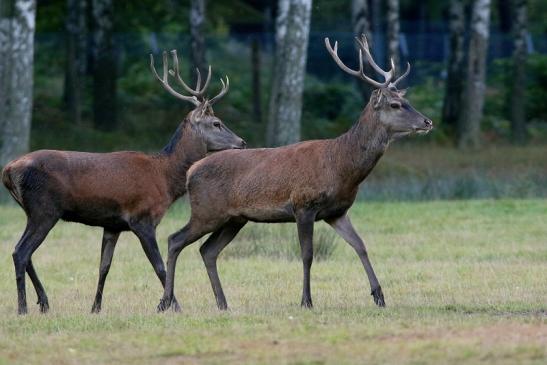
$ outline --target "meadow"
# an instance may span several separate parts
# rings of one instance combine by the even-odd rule
[[[374,306],[364,271],[355,253],[322,222],[316,225],[316,245],[321,251],[312,268],[312,291],[315,307],[312,311],[299,308],[302,272],[294,226],[249,224],[220,257],[219,270],[230,308],[228,312],[218,312],[197,245],[185,249],[179,258],[175,291],[183,308],[182,313],[156,314],[155,309],[163,291],[136,238],[129,234],[122,234],[104,292],[103,311],[99,316],[90,314],[97,279],[101,230],[68,223],[58,224],[35,254],[33,261],[49,296],[51,311],[45,315],[38,314],[33,287],[26,279],[30,313],[22,318],[16,314],[16,294],[11,252],[24,227],[24,213],[14,205],[0,206],[0,364],[89,364],[94,363],[183,364],[359,364],[516,363],[543,364],[547,358],[547,200],[489,200],[392,203],[360,202],[351,209],[351,217],[368,244],[369,254],[386,296],[387,308],[381,309]],[[167,236],[185,223],[189,214],[186,203],[181,202],[172,209],[159,228],[160,247],[165,254]]]

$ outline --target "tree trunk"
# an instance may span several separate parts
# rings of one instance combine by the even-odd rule
[[[480,124],[483,114],[484,99],[486,88],[485,80],[486,70],[486,60],[488,47],[491,0],[475,0],[473,6],[471,24],[471,31],[466,79],[466,85],[463,100],[463,108],[458,125],[458,144],[460,148],[464,148],[469,147],[474,148],[479,145],[480,133]]]
[[[370,46],[372,49],[373,41],[372,33],[371,29],[370,14],[367,0],[352,0],[351,16],[352,18],[353,34],[358,37],[364,34],[366,36]],[[369,85],[360,80],[356,80],[357,86],[365,102],[367,102],[370,98],[372,90]],[[367,75],[371,75],[371,66],[366,62],[365,68],[365,72]]]
[[[191,79],[195,82],[197,76],[195,72],[198,68],[204,78],[207,73],[207,69],[205,53],[205,47],[204,30],[206,15],[206,7],[205,0],[191,0],[191,7],[189,12],[191,53],[191,58],[192,68],[190,69]]]
[[[83,97],[84,95],[84,78],[86,70],[87,54],[87,43],[86,0],[67,0],[67,16],[66,21],[67,39],[66,62],[64,99],[68,110],[69,120],[77,125],[81,123]]]
[[[400,31],[399,14],[399,0],[388,0],[387,18],[388,26],[388,52],[389,56],[393,61],[395,65],[398,71],[400,67],[399,38]],[[389,69],[389,65],[387,68]]]
[[[34,0],[3,0],[0,4],[0,168],[4,166],[10,161],[28,151],[30,133],[33,97],[33,63],[36,4]]]
[[[527,5],[526,0],[516,0],[514,4],[515,13],[513,30],[514,36],[513,69],[513,84],[511,98],[511,124],[512,138],[514,143],[524,143],[527,137],[526,124],[525,102],[527,49],[526,43],[527,31]]]
[[[253,110],[254,122],[259,124],[262,122],[261,87],[261,82],[260,78],[261,72],[260,45],[258,38],[258,36],[253,38],[251,45],[251,57],[252,79],[252,96]]]
[[[312,0],[279,0],[278,13],[276,24],[276,44],[274,72],[272,82],[272,89],[270,97],[270,106],[267,136],[267,144],[272,147],[294,143],[300,141],[300,124],[302,109],[302,97],[304,84]]]
[[[442,117],[443,124],[448,125],[451,129],[455,129],[458,119],[459,121],[462,105],[462,94],[464,86],[464,62],[465,58],[464,45],[465,20],[464,15],[464,7],[463,0],[451,0],[449,13],[450,47],[450,52],[447,65],[447,77],[446,81]]]
[[[96,128],[104,131],[110,131],[115,129],[117,124],[116,115],[116,78],[117,74],[116,65],[116,61],[113,38],[113,4],[112,0],[92,0],[93,7],[92,11],[94,23],[93,46],[94,63],[93,84],[93,114],[94,124]]]

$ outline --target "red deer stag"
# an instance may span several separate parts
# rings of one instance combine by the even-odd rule
[[[150,155],[138,152],[91,153],[47,150],[35,151],[10,162],[3,170],[2,181],[15,200],[24,210],[27,216],[27,226],[13,254],[18,295],[18,314],[27,313],[25,282],[25,270],[28,274],[36,291],[41,313],[49,309],[48,299],[31,261],[31,256],[59,220],[71,221],[104,228],[102,244],[98,285],[92,312],[100,312],[103,288],[108,273],[116,243],[121,232],[132,231],[139,239],[143,249],[161,283],[165,286],[165,269],[156,241],[156,227],[172,203],[186,192],[185,183],[187,170],[196,161],[206,156],[207,152],[244,148],[245,142],[226,127],[222,121],[213,114],[212,105],[225,95],[229,88],[229,79],[223,80],[221,92],[210,100],[204,96],[211,77],[211,67],[202,88],[199,70],[195,89],[189,88],[180,77],[176,51],[172,51],[174,69],[168,69],[167,53],[163,52],[163,78],[155,70],[152,54],[150,64],[152,72],[168,92],[179,99],[192,103],[195,107],[180,124],[169,142],[161,152]],[[169,85],[168,74],[174,77],[190,95],[180,94]],[[178,307],[175,299],[174,306]]]
[[[359,70],[353,70],[344,65],[337,55],[337,42],[332,49],[328,37],[325,42],[328,51],[342,70],[365,81],[376,88],[358,121],[349,131],[335,139],[308,141],[278,148],[252,149],[237,151],[224,151],[199,161],[189,169],[187,177],[187,188],[191,205],[191,218],[186,226],[169,237],[166,285],[164,295],[158,307],[161,312],[172,305],[176,260],[182,249],[208,233],[213,232],[200,249],[219,309],[227,309],[227,304],[217,272],[217,257],[248,221],[261,222],[296,222],[303,261],[303,288],[301,306],[312,307],[310,288],[310,271],[313,255],[313,230],[315,221],[324,220],[348,243],[353,247],[361,261],[369,280],[374,300],[378,306],[385,306],[383,293],[368,257],[365,245],[354,229],[346,213],[356,198],[359,185],[372,170],[393,139],[414,133],[428,133],[432,128],[432,122],[414,109],[403,96],[404,92],[397,90],[397,84],[409,73],[410,65],[402,76],[394,80],[394,64],[387,73],[373,61],[365,36],[359,42]],[[385,78],[384,82],[377,82],[363,73],[363,53],[373,68]]]

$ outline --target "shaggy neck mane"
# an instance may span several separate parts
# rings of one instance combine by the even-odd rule
[[[190,114],[178,127],[172,136],[169,141],[157,156],[164,161],[164,173],[168,182],[170,192],[174,200],[183,195],[186,191],[185,183],[186,179],[186,173],[192,164],[205,156],[207,152],[205,144],[197,134],[198,132],[193,130],[189,120]]]

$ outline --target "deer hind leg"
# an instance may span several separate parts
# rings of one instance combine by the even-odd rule
[[[163,296],[158,305],[157,310],[158,312],[162,312],[170,308],[173,303],[174,295],[174,282],[176,263],[178,256],[184,247],[185,247],[196,241],[205,235],[215,230],[218,226],[206,226],[199,224],[191,218],[189,223],[180,230],[170,236],[168,240],[168,248],[167,271],[166,279]]]
[[[146,255],[155,272],[161,283],[163,288],[165,289],[166,279],[166,272],[163,260],[162,258],[157,244],[155,227],[151,224],[141,223],[132,223],[130,226],[132,230],[137,236]],[[181,310],[177,300],[174,295],[172,301],[173,310],[177,312]]]
[[[121,232],[111,232],[105,229],[103,233],[100,263],[98,284],[94,301],[91,312],[94,313],[99,313],[101,310],[102,302],[102,298],[105,282],[111,265],[112,259],[114,252],[120,233]]]
[[[347,215],[331,220],[326,220],[327,223],[332,226],[335,230],[349,245],[353,247],[360,259],[367,275],[371,288],[371,294],[373,297],[376,304],[381,307],[385,306],[384,296],[380,285],[369,260],[365,245],[362,239],[359,237]]]
[[[46,292],[41,283],[33,266],[32,260],[30,258],[28,264],[26,268],[26,271],[29,276],[34,287],[37,295],[37,304],[39,305],[41,313],[46,313],[49,309],[49,304]]]
[[[212,234],[200,248],[200,252],[207,271],[217,304],[218,310],[227,310],[228,306],[218,274],[217,265],[217,260],[220,253],[235,237],[247,222],[248,221],[234,222],[233,221],[226,224]]]
[[[302,307],[311,308],[313,307],[310,284],[310,273],[313,260],[313,233],[315,217],[315,213],[307,211],[296,213],[296,220],[303,264],[303,287],[301,305]]]
[[[29,216],[25,232],[16,246],[12,255],[14,263],[18,297],[18,314],[27,314],[27,307],[25,283],[25,271],[29,272],[29,276],[35,287],[38,297],[38,303],[42,312],[48,311],[49,307],[46,293],[37,275],[31,262],[31,256],[44,240],[51,229],[57,222],[59,218],[51,217],[42,217],[35,219]]]

